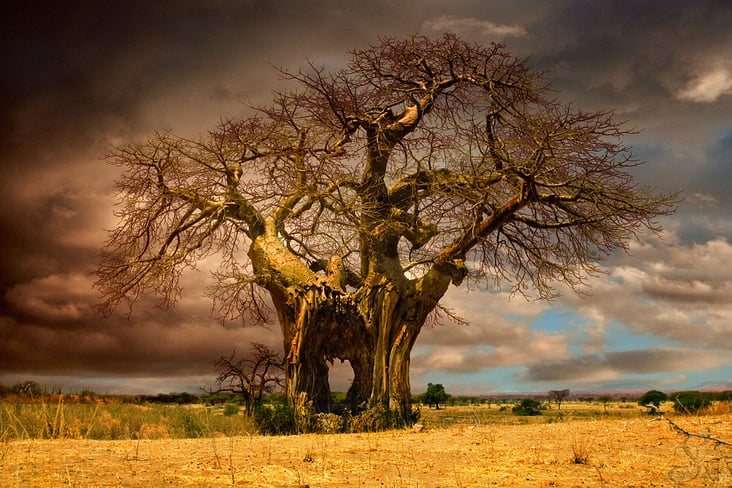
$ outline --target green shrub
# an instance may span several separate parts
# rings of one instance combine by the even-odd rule
[[[638,404],[644,407],[649,407],[649,405],[654,405],[657,410],[663,402],[667,401],[668,397],[665,393],[657,390],[650,390],[643,394],[638,400]],[[654,410],[652,407],[651,409],[652,413]]]
[[[707,408],[711,405],[711,401],[701,393],[697,391],[685,391],[673,393],[670,398],[674,403],[673,409],[678,413],[693,414],[698,413]]]
[[[225,416],[231,416],[238,415],[240,410],[240,406],[235,404],[230,403],[226,403],[224,407],[223,414]]]
[[[203,437],[205,433],[204,424],[201,420],[201,418],[189,409],[180,409],[178,417],[178,426],[183,430],[185,438],[196,438]]]
[[[512,412],[518,416],[538,416],[542,415],[541,410],[541,404],[539,401],[532,399],[528,398],[522,400],[516,405],[512,408]]]
[[[267,406],[263,406],[255,410],[254,415],[255,422],[261,434],[272,435],[289,435],[297,433],[295,420],[294,411],[288,404],[282,404],[271,407]]]

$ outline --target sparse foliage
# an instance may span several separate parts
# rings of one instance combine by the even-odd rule
[[[613,401],[613,397],[609,395],[602,395],[598,397],[598,402],[599,402],[603,405],[603,409],[606,414],[607,412],[607,408],[609,403]]]
[[[556,402],[558,410],[561,410],[561,405],[564,400],[568,397],[570,393],[570,389],[564,389],[560,390],[551,390],[549,393],[550,398]]]
[[[158,132],[144,142],[116,147],[107,159],[119,168],[117,215],[120,220],[104,249],[97,270],[97,286],[106,297],[103,308],[108,313],[123,302],[131,306],[142,294],[157,293],[166,308],[180,299],[180,274],[210,256],[220,260],[216,287],[209,292],[222,319],[245,318],[249,324],[269,320],[274,309],[282,330],[287,394],[291,406],[303,392],[318,412],[329,410],[328,362],[337,359],[350,362],[354,378],[347,397],[353,409],[382,405],[406,423],[410,415],[409,355],[427,318],[456,317],[439,303],[450,285],[505,284],[517,292],[552,298],[557,282],[576,288],[587,274],[601,271],[598,262],[644,230],[659,230],[654,218],[674,211],[675,198],[634,183],[629,170],[638,164],[621,139],[634,131],[615,121],[610,111],[586,112],[558,102],[543,76],[496,44],[481,47],[449,34],[437,39],[416,36],[404,39],[385,38],[367,49],[353,51],[349,64],[335,73],[311,63],[302,70],[280,72],[295,88],[274,95],[272,106],[259,108],[242,120],[227,120],[199,141]]]
[[[592,447],[593,442],[591,438],[583,438],[575,436],[572,443],[572,450],[571,463],[576,464],[585,465],[589,464]]]
[[[265,393],[271,393],[277,387],[283,385],[282,372],[282,358],[268,347],[260,343],[253,343],[248,354],[243,357],[238,356],[235,349],[228,357],[221,356],[215,363],[219,374],[216,380],[219,388],[208,393],[219,392],[229,392],[242,397],[246,408],[246,414],[252,416],[261,403]]]

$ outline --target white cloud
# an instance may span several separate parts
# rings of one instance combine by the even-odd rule
[[[452,372],[475,372],[493,368],[519,366],[536,363],[537,361],[565,359],[571,355],[567,337],[561,334],[533,330],[525,323],[509,321],[495,317],[486,317],[480,322],[467,327],[449,326],[433,329],[425,329],[412,356],[412,370],[417,375],[427,371],[441,370]]]
[[[622,264],[608,269],[608,275],[595,278],[591,283],[591,295],[582,299],[568,292],[560,300],[562,305],[570,307],[587,319],[588,323],[606,324],[613,320],[621,323],[636,333],[670,339],[688,346],[732,346],[732,269],[727,264],[732,261],[732,245],[723,237],[699,244],[687,245],[658,242],[652,247],[640,249],[636,255],[627,257]]]
[[[456,33],[467,37],[492,38],[502,39],[508,37],[520,37],[526,35],[526,30],[522,27],[518,25],[502,25],[487,21],[474,18],[462,18],[446,16],[440,16],[435,18],[427,20],[423,23],[423,29],[431,31],[444,31]]]
[[[714,368],[725,362],[728,348],[732,346],[732,269],[725,264],[732,261],[732,245],[724,237],[697,244],[683,244],[674,233],[668,233],[661,239],[648,237],[627,256],[623,256],[602,275],[589,280],[591,296],[580,297],[569,291],[554,302],[509,300],[507,294],[499,292],[476,292],[465,294],[452,289],[445,302],[469,322],[470,326],[449,326],[424,329],[411,359],[415,378],[429,371],[439,370],[449,374],[482,373],[494,368],[527,367],[526,374],[519,377],[523,381],[568,381],[593,387],[636,376],[678,373],[690,369]],[[544,313],[553,309],[570,310],[581,317],[574,325],[557,323],[557,331],[531,329],[534,322],[541,323]],[[654,348],[636,351],[637,343],[608,343],[608,329],[625,326],[633,333],[659,345]]]
[[[717,206],[719,203],[718,199],[712,195],[697,192],[690,195],[686,198],[686,202],[693,205],[703,208],[709,208]]]
[[[676,95],[678,99],[683,100],[701,103],[709,103],[717,101],[722,95],[732,94],[732,67],[726,66],[720,66],[705,72],[688,82]]]

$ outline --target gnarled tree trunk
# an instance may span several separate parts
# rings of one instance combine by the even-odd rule
[[[315,273],[288,251],[278,238],[275,226],[266,221],[263,235],[255,240],[249,252],[262,285],[269,290],[281,324],[286,361],[285,369],[288,400],[294,406],[311,406],[316,412],[328,412],[331,406],[328,363],[336,359],[350,362],[355,378],[346,396],[353,410],[380,405],[394,412],[398,423],[407,424],[411,415],[409,372],[410,353],[426,318],[442,297],[451,281],[456,282],[455,264],[435,266],[422,278],[409,280],[401,272],[373,273],[353,292],[346,292],[337,257],[332,258],[324,275]]]
[[[411,393],[409,373],[411,351],[427,318],[444,294],[452,278],[451,274],[440,272],[436,268],[421,279],[405,281],[388,281],[385,276],[375,285],[361,290],[357,293],[358,303],[366,325],[366,329],[374,339],[372,379],[372,389],[369,401],[369,408],[381,405],[394,413],[398,424],[405,425],[409,423],[412,415],[411,408]]]
[[[354,371],[354,380],[347,396],[352,409],[356,410],[364,404],[370,394],[372,362],[369,355],[373,347],[357,308],[353,304],[350,296],[333,289],[327,284],[322,283],[318,286],[312,286],[301,292],[294,293],[286,303],[274,302],[279,312],[283,335],[286,358],[286,378],[288,398],[293,405],[302,400],[304,394],[307,402],[318,412],[330,412],[331,402],[328,375],[329,370],[328,363],[336,359],[349,361]]]

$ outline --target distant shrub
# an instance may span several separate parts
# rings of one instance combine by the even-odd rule
[[[685,391],[673,393],[670,397],[670,399],[674,404],[674,410],[679,413],[693,414],[698,413],[712,405],[711,401],[700,392],[696,391]]]
[[[254,413],[254,419],[260,433],[267,435],[289,435],[297,433],[295,419],[294,411],[288,404],[280,404],[272,407],[264,406],[256,409]]]
[[[516,405],[512,408],[512,412],[518,416],[538,416],[542,415],[541,410],[541,404],[539,401],[532,399],[528,398],[522,400]]]
[[[650,390],[643,394],[638,400],[638,404],[644,407],[650,408],[651,413],[655,413],[655,412],[660,406],[663,402],[667,401],[668,397],[665,393],[657,390]]]
[[[226,416],[231,416],[238,415],[240,410],[240,406],[235,404],[229,403],[228,403],[224,405],[223,415]]]

